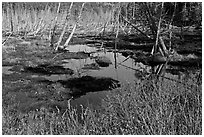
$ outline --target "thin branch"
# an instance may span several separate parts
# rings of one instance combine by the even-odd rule
[[[146,7],[144,7],[146,12],[145,13],[146,17],[148,20],[148,22],[152,31],[154,38],[155,36],[157,31],[156,28],[155,20],[154,20],[153,16],[150,11],[150,7],[148,6],[146,2],[142,4]]]
[[[2,42],[2,47],[10,37],[12,35],[12,31],[7,38]]]
[[[128,23],[129,24],[138,31],[144,36],[147,38],[150,38],[150,36],[149,36],[143,32],[139,29],[136,27],[138,26],[136,26],[126,19],[125,18],[124,16],[120,15],[124,21]]]

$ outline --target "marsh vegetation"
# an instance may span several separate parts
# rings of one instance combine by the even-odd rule
[[[177,2],[161,3],[113,3],[109,2],[101,3],[97,2],[91,3],[27,3],[23,2],[13,3],[2,2],[2,134],[7,135],[53,135],[79,134],[92,135],[114,135],[118,134],[147,135],[202,135],[202,129],[202,16],[202,3],[181,3]]]

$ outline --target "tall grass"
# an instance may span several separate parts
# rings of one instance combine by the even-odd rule
[[[154,78],[149,78],[135,83],[135,85],[124,85],[120,88],[113,91],[104,99],[100,109],[94,110],[91,107],[83,108],[81,114],[77,113],[77,110],[69,106],[69,103],[66,111],[62,111],[50,112],[45,108],[25,114],[19,113],[12,107],[3,107],[3,121],[2,119],[3,134],[77,134],[107,134],[105,135],[117,134],[152,135],[202,135],[202,101],[201,78],[196,78],[202,74],[199,74],[190,78],[194,81],[184,80],[182,81],[186,83],[186,85],[169,80],[159,81]],[[190,84],[196,81],[200,85],[189,87]]]
[[[62,30],[63,26],[65,23],[67,12],[67,8],[69,7],[70,3],[63,3],[61,4],[60,13],[61,14],[57,15],[57,4],[59,3],[3,3],[2,18],[2,30],[6,32],[11,31],[16,34],[23,33],[33,34],[38,33],[42,33],[47,34],[50,28],[55,17],[58,16],[57,25],[57,29]],[[95,5],[95,10],[92,9],[93,6],[89,3],[87,3],[84,10],[80,21],[79,22],[79,26],[81,26],[77,28],[78,32],[82,31],[82,33],[87,32],[98,31],[101,27],[101,30],[103,26],[106,22],[110,22],[113,18],[113,13],[112,15],[113,10],[104,10],[96,7]],[[69,22],[68,30],[72,29],[78,15],[77,15],[80,9],[79,5],[81,4],[75,2],[73,8]],[[12,23],[13,25],[10,24]]]

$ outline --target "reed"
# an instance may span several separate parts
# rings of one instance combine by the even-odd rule
[[[22,3],[18,2],[20,3],[3,3],[2,18],[2,30],[6,32],[13,32],[13,34],[18,35],[22,34],[25,35],[40,35],[38,34],[49,35],[50,28],[52,28],[55,17],[57,17],[56,26],[57,29],[56,32],[58,35],[59,31],[62,31],[66,21],[67,11],[66,9],[69,7],[69,3],[62,3],[59,13],[59,14],[56,12],[58,7],[58,3]],[[95,11],[89,8],[93,6],[89,3],[88,2],[87,7],[85,4],[84,10],[80,18],[81,18],[78,23],[80,27],[76,28],[76,33],[85,33],[92,32],[97,33],[98,29],[103,29],[105,23],[106,24],[110,24],[113,15],[112,10],[105,10],[98,8],[95,5]],[[76,21],[75,21],[78,16],[73,12],[75,12],[80,9],[77,2],[76,6],[73,6],[73,9],[67,25],[67,31],[70,31],[73,27]]]

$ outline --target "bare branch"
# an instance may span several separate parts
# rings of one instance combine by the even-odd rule
[[[138,26],[136,26],[130,22],[126,19],[125,18],[124,16],[120,15],[124,21],[128,23],[129,24],[138,31],[144,36],[148,38],[150,38],[150,36],[149,36],[143,32],[139,29],[136,27]]]
[[[154,23],[156,23],[154,19],[152,14],[151,13],[150,8],[147,4],[146,2],[142,4],[146,7],[144,7],[146,12],[145,11],[146,18],[147,18],[151,29],[153,34],[153,36],[155,36],[157,31],[156,28],[156,24]]]

